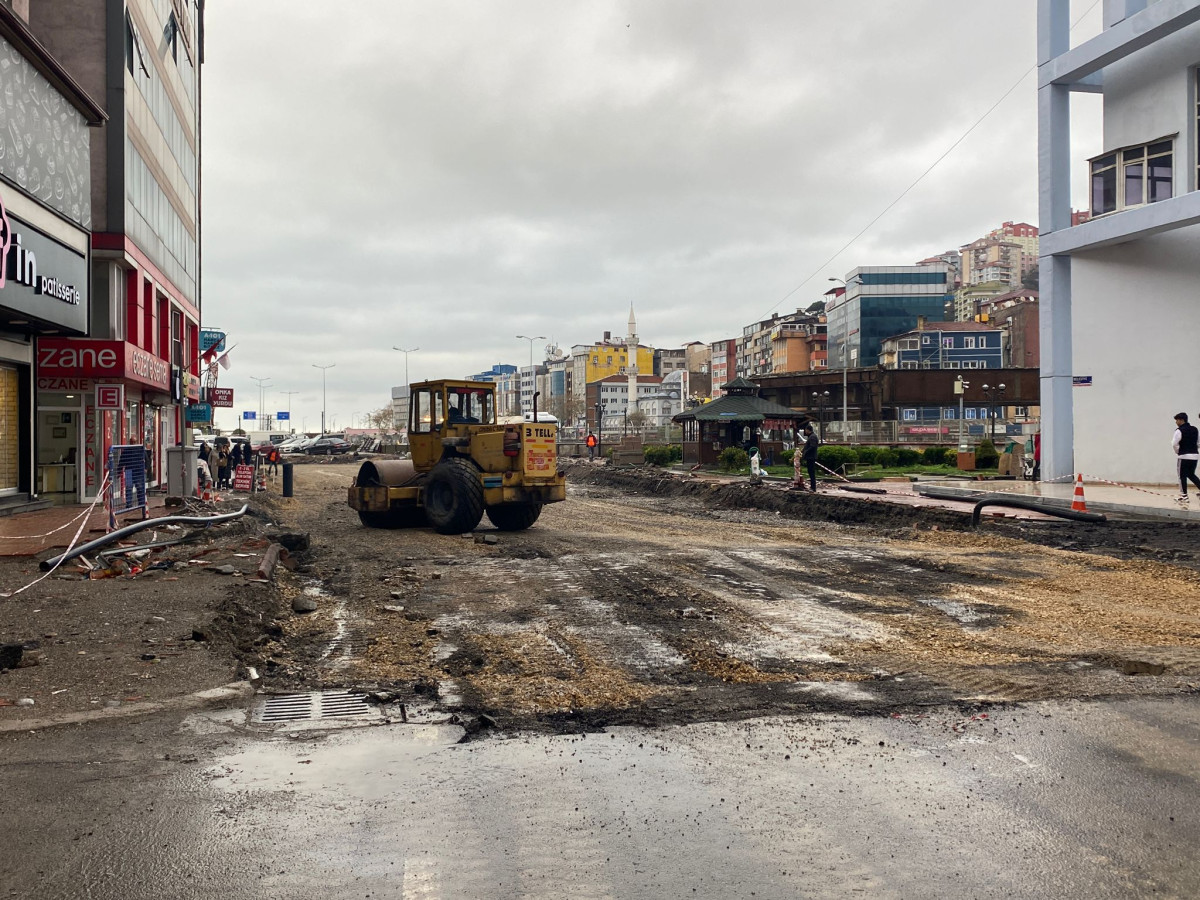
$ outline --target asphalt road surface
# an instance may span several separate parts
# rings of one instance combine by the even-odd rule
[[[0,831],[0,896],[129,900],[140,898],[548,898],[735,897],[1030,898],[1193,897],[1200,894],[1200,819],[1196,775],[1200,770],[1200,706],[1194,698],[1148,701],[1039,703],[972,717],[947,708],[899,718],[819,715],[573,735],[498,734],[485,741],[458,743],[463,729],[445,724],[381,724],[375,716],[357,720],[361,727],[319,728],[316,722],[261,727],[243,709],[0,737],[6,827]]]
[[[632,485],[578,484],[528,532],[456,536],[363,529],[344,501],[353,466],[312,464],[300,474],[297,498],[270,515],[313,536],[296,573],[278,572],[274,588],[234,577],[222,586],[210,656],[228,652],[260,674],[262,694],[250,707],[0,733],[0,897],[70,898],[813,897],[1199,897],[1200,753],[1200,576],[1188,560],[1131,558],[1094,536],[1086,551],[1056,548],[1053,533],[969,533],[846,501],[712,485],[669,497]],[[291,615],[292,599],[315,598],[316,612]],[[54,676],[62,662],[56,654],[35,671]],[[1123,543],[1155,550],[1145,533]]]

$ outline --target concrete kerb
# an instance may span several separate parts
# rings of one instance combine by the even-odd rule
[[[134,705],[66,713],[53,718],[0,721],[0,733],[20,731],[32,731],[67,725],[84,724],[99,721],[133,718],[159,713],[235,705],[254,696],[256,689],[251,681],[239,681],[166,700],[145,702]]]
[[[967,501],[973,503],[983,499],[1004,498],[1011,496],[1021,496],[1038,500],[1048,508],[1057,509],[1070,509],[1072,500],[1066,498],[1039,496],[1006,490],[992,490],[974,487],[954,487],[941,484],[926,484],[918,482],[913,484],[914,493],[934,499]],[[1180,521],[1194,521],[1200,518],[1200,512],[1181,508],[1170,508],[1139,504],[1131,504],[1093,499],[1087,499],[1088,510],[1144,519],[1168,519]]]

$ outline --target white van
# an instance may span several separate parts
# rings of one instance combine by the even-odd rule
[[[252,446],[260,446],[265,443],[269,442],[277,445],[294,436],[291,432],[279,431],[253,431],[246,434]]]

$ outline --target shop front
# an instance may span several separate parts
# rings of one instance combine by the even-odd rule
[[[140,443],[147,448],[148,480],[152,486],[162,480],[165,448],[177,443],[180,394],[185,390],[181,376],[168,362],[126,341],[82,339],[40,338],[37,343],[37,414],[39,426],[50,435],[44,440],[45,453],[40,453],[37,478],[47,491],[54,487],[79,499],[92,499],[102,483],[109,449],[114,445]]]
[[[0,497],[10,498],[40,494],[48,487],[59,491],[65,483],[62,473],[40,472],[42,463],[63,462],[79,445],[74,439],[78,429],[76,409],[58,410],[52,425],[36,415],[34,393],[35,343],[39,334],[86,334],[88,307],[88,264],[86,231],[65,227],[21,193],[0,183],[0,256],[5,262],[0,268]]]

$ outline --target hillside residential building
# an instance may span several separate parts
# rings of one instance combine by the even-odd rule
[[[847,274],[845,294],[827,306],[829,366],[836,368],[876,365],[885,338],[914,329],[922,316],[928,322],[939,322],[945,319],[947,305],[951,299],[948,266],[935,264],[923,266],[859,267]]]
[[[948,283],[952,288],[956,288],[962,284],[962,268],[963,262],[961,250],[949,250],[935,256],[916,262],[917,266],[946,265],[949,274]]]
[[[964,284],[954,293],[954,321],[966,322],[973,321],[980,313],[982,304],[994,298],[1011,292],[1012,288],[1006,281],[995,280],[976,284]]]
[[[771,331],[773,360],[772,372],[777,373],[816,370],[827,366],[827,326],[822,316],[796,316],[794,321],[782,321]]]
[[[712,356],[711,346],[699,341],[693,341],[686,345],[685,367],[688,373],[688,399],[695,397],[706,399],[711,397],[713,383],[711,374]]]
[[[733,381],[737,376],[737,353],[738,339],[732,338],[712,342],[709,346],[711,357],[711,391],[713,400],[722,395],[722,390],[720,386]]]
[[[1191,383],[1180,375],[1195,356],[1200,320],[1194,289],[1200,277],[1200,205],[1197,132],[1200,125],[1200,0],[1105,0],[1103,33],[1072,48],[1070,0],[1038,0],[1041,363],[1043,427],[1041,475],[1046,480],[1068,479],[1075,472],[1116,481],[1171,483],[1177,477],[1169,443],[1173,415],[1181,409],[1195,413]],[[1072,150],[1070,108],[1074,91],[1099,94],[1103,107],[1103,152],[1090,160],[1079,159]],[[1089,165],[1092,219],[1072,227],[1071,166]],[[1122,440],[1113,440],[1113,413],[1119,413]],[[1131,327],[1130,308],[1135,297],[1139,327]]]
[[[1039,368],[1040,364],[1040,309],[1038,292],[1026,288],[987,300],[981,306],[981,315],[987,323],[1003,329],[1007,335],[1008,363],[1011,367]]]
[[[943,322],[926,326],[922,322],[917,329],[883,340],[879,362],[885,369],[999,369],[1005,366],[1004,334],[1000,329],[976,322]]]
[[[93,496],[99,487],[109,446],[129,442],[147,446],[150,483],[162,480],[166,448],[190,439],[192,428],[185,427],[188,404],[200,400],[200,227],[201,65],[203,61],[203,3],[182,0],[28,0],[29,28],[92,97],[103,98],[108,121],[91,133],[91,248],[91,297],[88,337],[49,337],[38,340],[38,408],[63,419],[69,412],[78,426],[81,496]],[[62,172],[59,180],[74,193],[81,189],[76,172]],[[95,365],[69,365],[71,360],[95,360]]]
[[[672,372],[686,369],[686,348],[676,349],[653,349],[653,374],[665,377]]]

